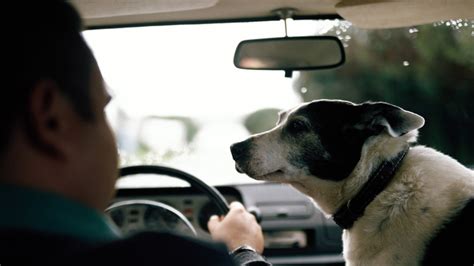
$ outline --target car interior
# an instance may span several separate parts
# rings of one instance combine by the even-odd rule
[[[70,0],[83,17],[85,28],[83,34],[97,59],[109,91],[113,98],[106,111],[118,144],[121,170],[117,185],[117,194],[105,212],[124,235],[145,231],[169,231],[203,239],[210,239],[207,227],[208,218],[214,214],[225,215],[231,201],[241,201],[262,225],[265,241],[264,256],[275,265],[343,265],[341,229],[307,197],[288,185],[258,181],[237,172],[229,149],[231,144],[274,127],[280,111],[294,107],[300,103],[318,99],[343,99],[355,102],[384,101],[395,104],[424,116],[427,124],[420,131],[419,143],[433,147],[452,156],[468,166],[474,167],[474,116],[474,106],[470,102],[474,97],[474,1],[466,1],[313,0],[216,0],[92,1]]]

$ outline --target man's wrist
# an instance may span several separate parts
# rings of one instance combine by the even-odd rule
[[[237,265],[244,266],[267,266],[272,265],[261,255],[252,247],[248,245],[242,245],[229,252],[229,253],[232,257],[234,261]]]

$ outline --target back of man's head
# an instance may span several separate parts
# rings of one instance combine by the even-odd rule
[[[5,16],[1,21],[5,29],[2,33],[2,38],[5,45],[3,51],[3,59],[4,71],[2,77],[2,95],[0,99],[0,113],[3,117],[0,126],[0,154],[6,149],[14,124],[27,124],[28,118],[26,107],[31,90],[39,80],[50,80],[56,83],[65,97],[70,101],[75,110],[85,119],[93,119],[90,103],[89,84],[92,65],[94,59],[81,34],[82,25],[80,17],[73,7],[63,1],[34,1],[28,2],[14,1],[2,7],[4,13],[8,13],[14,16]],[[9,18],[7,22],[5,17]]]

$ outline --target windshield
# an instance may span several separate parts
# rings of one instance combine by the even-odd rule
[[[424,116],[427,122],[421,130],[419,142],[433,147],[456,158],[466,165],[474,165],[474,107],[470,102],[474,97],[474,34],[472,21],[457,20],[410,28],[386,30],[362,30],[351,26],[349,22],[334,20],[290,21],[288,32],[289,36],[336,35],[343,41],[347,56],[346,64],[336,69],[319,71],[295,72],[292,78],[285,78],[283,71],[262,71],[240,70],[233,66],[234,51],[239,42],[245,39],[280,37],[284,36],[284,27],[281,21],[265,22],[164,26],[94,30],[84,32],[85,37],[94,52],[113,99],[106,111],[117,138],[121,162],[121,166],[141,164],[156,164],[174,167],[198,176],[210,185],[218,185],[257,182],[246,176],[236,173],[229,149],[231,144],[246,138],[251,134],[267,130],[275,125],[278,111],[290,108],[304,101],[325,98],[338,98],[355,102],[372,101],[387,101]],[[157,186],[156,179],[133,179],[120,181],[118,186]]]

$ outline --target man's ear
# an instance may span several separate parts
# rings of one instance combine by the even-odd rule
[[[371,132],[375,135],[383,131],[387,132],[393,137],[399,137],[411,131],[421,128],[424,124],[425,119],[421,116],[412,112],[407,111],[397,106],[382,102],[377,102],[373,103],[364,103],[360,105],[361,111],[359,122],[354,126],[359,129]]]
[[[64,136],[68,126],[68,121],[67,117],[69,113],[67,101],[61,92],[56,82],[52,80],[47,79],[36,82],[32,89],[29,99],[27,108],[27,134],[33,146],[43,152],[49,155],[61,160],[65,159],[68,147]]]

